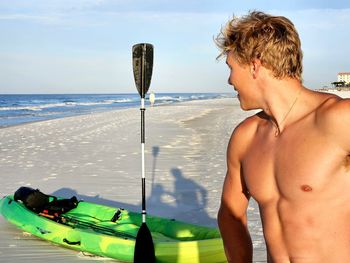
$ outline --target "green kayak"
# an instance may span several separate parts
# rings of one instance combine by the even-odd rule
[[[126,262],[133,262],[135,239],[141,224],[141,214],[121,209],[83,201],[79,203],[77,207],[61,215],[58,222],[29,210],[20,202],[14,201],[13,194],[0,199],[0,212],[8,221],[24,231],[28,232],[38,237],[75,250],[87,252],[95,255],[112,258]],[[199,262],[203,263],[226,262],[221,236],[217,228],[204,227],[164,218],[147,216],[147,225],[151,232],[155,248],[156,262],[175,262],[192,263]]]

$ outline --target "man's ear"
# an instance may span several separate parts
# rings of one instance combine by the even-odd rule
[[[256,79],[259,73],[260,69],[262,65],[261,66],[261,61],[259,59],[255,59],[253,60],[252,61],[250,66],[251,72],[251,73],[254,79]]]

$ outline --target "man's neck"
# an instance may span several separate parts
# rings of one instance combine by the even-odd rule
[[[300,99],[302,96],[305,89],[298,80],[291,79],[287,79],[283,80],[274,80],[264,87],[264,104],[263,109],[265,113],[269,116],[271,121],[275,128],[275,135],[278,136],[284,129],[289,124],[293,122],[298,118],[298,114],[300,111]]]

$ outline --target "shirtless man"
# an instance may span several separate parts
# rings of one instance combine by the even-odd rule
[[[261,12],[251,12],[246,16],[231,20],[217,38],[217,43],[226,57],[226,62],[230,70],[229,82],[238,93],[240,104],[243,110],[261,109],[261,112],[243,121],[233,132],[228,145],[227,158],[227,174],[224,182],[221,205],[218,215],[218,222],[224,243],[225,251],[228,261],[245,263],[252,262],[252,242],[248,231],[246,211],[250,197],[254,198],[259,206],[269,262],[278,263],[350,263],[350,100],[340,98],[334,95],[313,91],[304,87],[301,80],[302,66],[302,54],[299,37],[293,24],[285,17],[271,16]]]

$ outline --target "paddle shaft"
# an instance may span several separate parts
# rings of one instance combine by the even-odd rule
[[[119,237],[121,238],[134,240],[136,237],[130,234],[119,231],[105,226],[100,226],[96,223],[85,221],[76,217],[72,216],[64,215],[60,217],[62,224],[64,224],[74,228],[87,229],[91,229],[95,231],[110,235]]]
[[[144,98],[141,98],[141,145],[142,163],[141,167],[142,175],[141,181],[142,179],[142,222],[145,223],[146,221],[146,197],[145,199],[146,194],[146,190],[145,173],[145,105]]]
[[[142,164],[142,168],[141,166],[142,172],[142,223],[146,223],[146,197],[145,199],[146,193],[145,171],[145,99],[143,95],[141,98],[141,109],[140,107],[141,113],[141,142]],[[141,86],[142,94],[145,95],[146,91],[145,74],[146,52],[146,45],[143,45],[142,51],[141,74]]]

